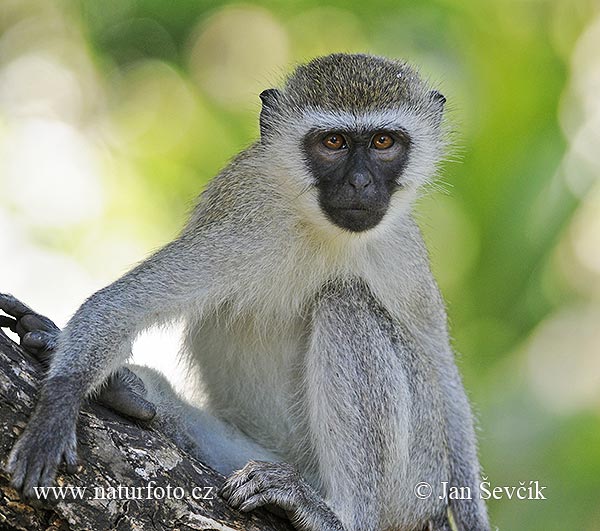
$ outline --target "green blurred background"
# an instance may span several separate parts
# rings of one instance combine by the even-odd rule
[[[503,486],[538,480],[546,487],[547,501],[489,501],[491,519],[501,530],[600,531],[600,8],[593,1],[328,1],[267,1],[246,3],[200,0],[88,0],[84,1],[0,0],[0,288],[18,295],[63,324],[84,297],[109,282],[178,232],[198,192],[229,158],[256,138],[260,91],[277,83],[293,64],[334,51],[361,51],[410,60],[446,94],[455,144],[443,173],[418,204],[418,216],[430,247],[434,269],[448,303],[452,332],[467,388],[477,411],[482,464],[492,486]],[[169,368],[173,366],[168,337],[159,336],[137,350],[141,360]]]

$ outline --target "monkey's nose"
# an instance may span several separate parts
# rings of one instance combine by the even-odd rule
[[[366,188],[372,183],[372,179],[370,174],[365,172],[359,172],[349,175],[348,179],[349,184],[357,191],[360,191]]]

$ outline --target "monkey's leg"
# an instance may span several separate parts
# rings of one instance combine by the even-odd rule
[[[151,424],[170,437],[178,446],[224,475],[228,475],[240,468],[253,458],[268,461],[278,461],[280,458],[254,441],[234,426],[217,417],[205,408],[197,407],[189,403],[178,394],[164,375],[148,366],[128,365],[128,369],[143,381],[146,392],[145,396],[156,406],[156,415]]]
[[[403,417],[398,410],[407,404],[397,400],[398,389],[407,386],[397,379],[402,373],[397,347],[389,331],[389,321],[375,311],[372,298],[358,282],[329,285],[316,303],[312,318],[312,330],[305,362],[306,393],[304,397],[308,417],[310,442],[316,454],[323,491],[316,493],[290,464],[252,462],[228,479],[221,493],[234,507],[246,511],[262,505],[273,504],[283,508],[299,531],[376,531],[386,525],[382,520],[383,506],[390,497],[385,491],[385,464],[397,456],[390,454],[392,448],[406,448],[406,440],[397,433],[396,420]]]

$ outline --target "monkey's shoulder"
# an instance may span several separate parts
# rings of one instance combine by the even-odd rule
[[[271,205],[276,205],[281,199],[279,192],[264,175],[264,167],[256,161],[261,161],[261,145],[257,142],[238,154],[214,177],[210,180],[199,196],[187,226],[198,227],[220,223],[224,224],[231,223],[239,225],[237,229],[264,222],[268,219],[265,214],[269,211]]]

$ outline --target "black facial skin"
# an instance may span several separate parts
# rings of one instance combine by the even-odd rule
[[[344,229],[354,232],[362,232],[375,227],[387,212],[392,194],[400,187],[399,178],[407,162],[410,148],[410,140],[404,131],[379,130],[366,131],[337,130],[333,131],[312,131],[305,136],[303,146],[309,167],[316,180],[319,196],[320,207],[332,223]],[[377,139],[386,134],[394,141],[387,149],[377,149]],[[340,136],[343,146],[339,148]],[[327,142],[333,138],[337,143]]]

